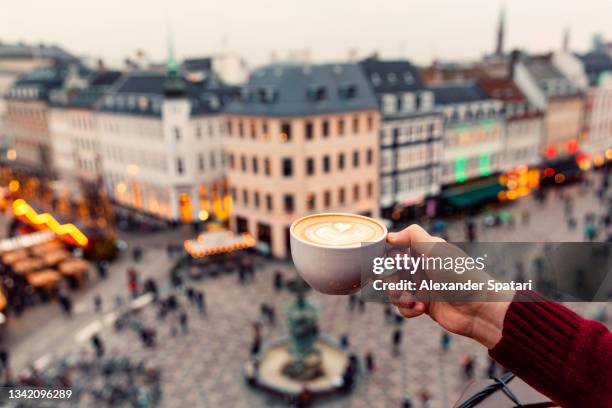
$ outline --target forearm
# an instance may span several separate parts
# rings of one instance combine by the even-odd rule
[[[589,406],[596,407],[610,406],[612,399],[609,391],[612,387],[612,335],[602,324],[584,319],[564,306],[547,300],[532,292],[518,292],[514,301],[507,309],[503,323],[502,336],[490,350],[490,356],[530,385],[564,407]]]
[[[478,309],[475,315],[470,337],[477,341],[489,349],[492,349],[502,338],[503,325],[505,316],[511,302],[483,302]]]

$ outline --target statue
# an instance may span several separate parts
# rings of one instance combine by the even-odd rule
[[[302,381],[306,381],[314,379],[322,375],[321,353],[315,346],[319,333],[316,308],[305,299],[305,293],[309,291],[310,287],[300,278],[298,277],[287,284],[287,288],[296,295],[296,299],[288,307],[286,312],[288,319],[290,334],[290,341],[289,348],[292,358],[290,362],[283,368],[283,373],[291,378]]]

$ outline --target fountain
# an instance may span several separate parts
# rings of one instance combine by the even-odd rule
[[[300,394],[305,388],[313,395],[329,394],[342,388],[342,381],[343,375],[349,364],[348,355],[334,340],[320,333],[317,318],[317,311],[314,305],[307,301],[305,294],[311,289],[301,278],[297,277],[286,285],[288,290],[295,295],[295,299],[288,305],[286,312],[289,329],[289,335],[264,343],[260,352],[255,358],[245,364],[245,375],[249,383],[256,387],[284,396],[294,396]]]

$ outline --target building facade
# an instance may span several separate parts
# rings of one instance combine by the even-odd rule
[[[521,166],[533,167],[538,165],[540,161],[540,153],[543,141],[542,139],[544,130],[543,113],[529,102],[514,83],[507,79],[485,79],[478,82],[480,86],[490,98],[501,101],[503,105],[504,124],[503,129],[503,143],[500,170],[506,172]]]
[[[128,211],[170,221],[187,222],[204,221],[212,214],[223,219],[227,214],[231,203],[227,200],[223,148],[224,122],[221,110],[229,95],[225,94],[224,85],[215,81],[191,82],[182,77],[175,63],[170,61],[167,75],[157,72],[131,72],[126,74],[98,101],[96,111],[96,126],[101,145],[100,150],[105,187],[114,202]]]
[[[589,86],[585,108],[584,140],[580,149],[590,156],[594,165],[598,167],[612,160],[612,58],[604,53],[591,53],[580,56],[589,82]]]
[[[289,227],[295,219],[308,214],[323,212],[349,212],[369,215],[375,217],[379,215],[379,185],[378,180],[379,158],[379,117],[376,100],[359,66],[355,64],[301,65],[279,65],[267,66],[254,71],[248,83],[243,90],[240,102],[230,105],[227,111],[226,151],[228,167],[228,178],[234,201],[231,227],[238,232],[250,232],[262,244],[266,244],[275,256],[284,257],[289,255]]]
[[[12,160],[16,166],[34,174],[50,178],[57,178],[57,170],[54,159],[50,128],[50,100],[53,93],[58,91],[69,92],[86,87],[86,79],[90,72],[75,64],[58,63],[50,66],[39,67],[22,77],[13,84],[5,96],[6,106],[6,132],[15,152]]]
[[[440,189],[440,167],[443,125],[442,114],[435,109],[433,92],[426,88],[421,79],[419,71],[408,61],[386,61],[370,58],[359,63],[378,100],[381,115],[380,136],[380,203],[383,216],[398,221],[403,215],[412,218],[419,216],[427,198],[437,195]]]

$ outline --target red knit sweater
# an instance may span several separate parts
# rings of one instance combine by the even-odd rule
[[[532,292],[519,292],[509,307],[504,320],[502,338],[494,348],[489,351],[491,357],[562,407],[571,408],[575,407],[608,408],[612,407],[612,334],[605,326],[598,322],[584,319],[569,309],[557,303],[549,301]]]

